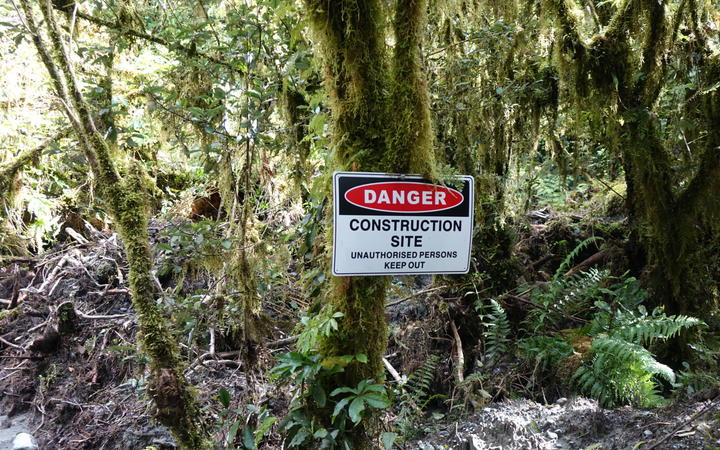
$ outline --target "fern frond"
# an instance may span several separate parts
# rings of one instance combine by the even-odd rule
[[[518,348],[523,356],[529,359],[533,359],[541,363],[545,367],[554,365],[573,353],[572,346],[558,337],[542,336],[536,336],[528,338],[522,339],[517,344]]]
[[[701,325],[704,323],[698,319],[684,315],[668,316],[658,310],[657,309],[651,317],[644,314],[639,316],[631,314],[619,314],[616,318],[616,324],[613,331],[613,335],[620,337],[628,341],[644,345],[650,345],[659,339],[663,341],[673,337],[683,329]]]
[[[572,378],[580,390],[599,400],[603,407],[612,407],[624,403],[630,403],[639,406],[658,406],[664,401],[658,392],[658,387],[653,378],[658,376],[674,384],[675,375],[671,368],[658,362],[650,351],[638,344],[626,341],[620,338],[610,337],[601,337],[592,342],[591,351],[593,356],[591,365],[580,366]]]
[[[410,394],[416,404],[419,405],[423,404],[428,394],[432,383],[435,378],[435,374],[440,358],[438,355],[432,354],[423,364],[408,377],[408,381],[405,386],[406,391]]]
[[[599,241],[603,241],[604,239],[598,236],[593,236],[586,239],[579,243],[565,258],[556,272],[553,277],[553,281],[556,281],[561,278],[563,274],[569,270],[572,263],[578,256],[582,251],[590,245]]]
[[[486,320],[482,323],[486,327],[483,335],[485,339],[485,356],[489,361],[493,361],[503,354],[507,352],[508,346],[510,341],[508,337],[511,331],[509,321],[503,308],[496,300],[492,299],[490,303],[491,312],[485,316]]]

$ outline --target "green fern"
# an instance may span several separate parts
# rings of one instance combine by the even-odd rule
[[[627,403],[642,407],[659,406],[665,402],[658,392],[658,379],[663,379],[672,385],[675,381],[675,374],[671,368],[657,361],[654,356],[646,347],[659,340],[666,340],[677,334],[680,330],[703,324],[697,319],[685,316],[667,316],[658,308],[649,316],[643,306],[639,307],[637,311],[621,310],[614,313],[608,305],[598,301],[600,310],[590,327],[590,335],[595,335],[590,351],[591,358],[590,363],[582,366],[574,374],[573,379],[580,391],[599,400],[602,406],[609,407]]]
[[[639,407],[659,406],[664,403],[664,399],[659,395],[655,376],[662,378],[672,384],[675,380],[674,372],[667,366],[657,362],[652,354],[642,346],[619,339],[613,338],[602,338],[594,340],[591,349],[594,356],[590,366],[582,366],[578,369],[573,378],[576,384],[582,392],[598,400],[602,406],[611,408],[621,404],[629,403]]]
[[[428,395],[431,385],[435,378],[435,372],[441,358],[437,355],[432,354],[421,366],[408,377],[408,380],[404,387],[406,392],[410,395],[413,400],[420,409],[424,408],[429,400]]]
[[[553,281],[557,281],[570,269],[573,262],[580,254],[584,250],[592,244],[603,240],[603,238],[597,236],[593,236],[586,239],[579,243],[564,259],[560,266],[556,271],[553,277]]]
[[[533,336],[533,337],[521,339],[518,343],[518,349],[520,353],[524,358],[533,360],[542,365],[543,369],[557,364],[563,359],[571,355],[574,352],[572,346],[558,337],[542,336]]]
[[[511,331],[509,321],[503,308],[495,299],[490,299],[490,310],[487,314],[483,314],[484,308],[482,304],[476,304],[476,307],[479,311],[479,316],[485,329],[483,334],[485,345],[485,358],[490,362],[494,362],[502,355],[507,352],[510,342],[509,336]]]
[[[683,315],[671,316],[667,316],[658,309],[655,310],[652,316],[648,316],[642,307],[640,314],[624,313],[620,313],[616,316],[616,320],[622,324],[612,329],[612,334],[620,337],[627,341],[643,345],[651,345],[657,340],[663,340],[670,339],[683,329],[699,325],[703,322],[695,318]]]
[[[536,289],[531,296],[532,302],[541,306],[541,308],[533,309],[529,314],[525,322],[529,329],[536,332],[544,330],[549,326],[556,330],[563,329],[563,325],[567,326],[568,318],[579,315],[586,316],[592,309],[593,303],[603,298],[609,291],[603,287],[610,278],[609,271],[592,268],[587,271],[555,280],[548,284]]]
[[[424,410],[428,403],[437,398],[445,398],[441,395],[430,395],[430,388],[435,378],[435,374],[440,360],[440,356],[432,354],[422,365],[409,376],[407,381],[401,388],[399,395],[400,401],[398,402],[399,410],[398,417],[396,421],[399,430],[406,440],[412,439],[418,432],[417,424],[419,423]]]

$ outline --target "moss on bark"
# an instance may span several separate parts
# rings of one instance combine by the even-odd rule
[[[666,78],[667,52],[684,13],[693,26],[697,21],[697,6],[694,1],[682,2],[675,17],[669,20],[665,12],[665,5],[652,0],[627,0],[619,6],[605,31],[586,42],[577,34],[577,26],[569,13],[568,0],[548,0],[544,3],[552,12],[566,41],[558,62],[560,66],[569,65],[576,75],[573,94],[585,103],[577,103],[581,109],[596,108],[616,114],[615,120],[622,125],[608,127],[601,138],[611,146],[615,145],[622,149],[627,187],[627,208],[632,228],[631,237],[644,243],[642,247],[635,243],[630,247],[645,250],[655,299],[672,313],[694,314],[705,318],[718,304],[702,299],[697,289],[700,263],[698,259],[706,230],[719,209],[717,196],[720,192],[720,153],[718,149],[718,95],[712,89],[702,93],[704,108],[696,119],[706,125],[708,140],[698,168],[683,188],[674,188],[676,181],[670,150],[664,141],[660,129],[660,120],[653,111]],[[699,61],[700,80],[709,87],[720,80],[716,58]],[[699,55],[707,54],[704,37],[699,32],[696,37]],[[629,35],[640,45],[639,57],[630,50]],[[560,73],[567,85],[570,72],[566,70]],[[592,82],[592,91],[581,85],[588,79]],[[645,260],[639,253],[634,258]]]
[[[426,1],[402,0],[398,2],[394,24],[397,42],[393,59],[389,58],[385,43],[385,34],[382,25],[386,22],[380,2],[376,0],[305,0],[315,34],[322,47],[324,60],[325,84],[330,95],[333,123],[333,145],[334,169],[391,172],[411,171],[434,177],[436,173],[432,145],[428,95],[420,57],[421,34],[427,8]],[[355,387],[359,381],[368,378],[384,380],[384,368],[381,360],[387,345],[387,326],[384,311],[389,277],[333,277],[328,300],[334,310],[345,314],[339,325],[339,333],[321,342],[321,351],[324,357],[363,353],[368,356],[368,364],[353,363],[331,383]],[[357,448],[368,448],[373,444],[369,438],[375,431],[372,420],[363,422],[351,432]],[[320,414],[317,419],[328,420]]]

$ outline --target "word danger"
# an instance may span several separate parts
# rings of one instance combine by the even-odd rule
[[[345,198],[349,203],[362,208],[379,211],[405,213],[431,212],[447,210],[456,206],[463,202],[464,198],[463,194],[454,189],[447,187],[415,182],[381,182],[357,186],[345,192]]]

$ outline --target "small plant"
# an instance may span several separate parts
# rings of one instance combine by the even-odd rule
[[[268,434],[271,428],[278,418],[271,415],[267,409],[250,404],[241,406],[237,408],[231,409],[231,395],[227,389],[221,388],[218,394],[218,400],[222,408],[218,414],[217,432],[220,436],[220,441],[223,449],[240,449],[255,450],[264,437]]]
[[[383,409],[388,407],[390,404],[386,394],[384,385],[375,383],[372,379],[361,381],[356,388],[345,387],[337,388],[330,393],[331,397],[335,397],[345,393],[336,404],[332,416],[334,422],[340,414],[346,414],[354,424],[358,424],[362,420],[363,414],[367,409],[374,408]]]
[[[405,440],[409,440],[415,437],[419,431],[417,425],[428,403],[436,399],[445,399],[444,395],[430,395],[430,388],[432,383],[435,378],[435,372],[440,361],[440,357],[433,354],[414,372],[407,378],[407,382],[398,388],[397,394],[399,399],[398,405],[399,411],[396,421],[398,425],[398,430]]]
[[[325,358],[317,351],[317,343],[322,336],[327,337],[338,330],[337,319],[343,317],[341,313],[325,310],[311,318],[305,317],[301,322],[304,328],[298,341],[298,351],[283,354],[278,357],[278,363],[271,371],[272,378],[276,380],[284,380],[293,384],[293,397],[288,414],[282,422],[281,427],[286,433],[288,447],[313,445],[317,448],[348,448],[352,445],[346,433],[367,417],[371,410],[387,408],[390,404],[384,385],[376,383],[373,379],[361,380],[357,386],[341,386],[327,393],[325,387],[332,376],[343,371],[351,363],[365,364],[368,360],[366,354],[347,355]],[[333,411],[330,420],[320,423],[310,414],[311,410],[324,410]]]
[[[555,330],[559,330],[566,326],[584,322],[584,317],[590,317],[587,313],[592,311],[593,302],[602,299],[605,294],[614,295],[604,287],[610,279],[609,272],[592,268],[587,271],[576,274],[566,275],[573,262],[585,248],[601,240],[599,237],[591,237],[578,244],[565,258],[553,276],[552,281],[533,290],[530,300],[539,307],[530,312],[526,321],[526,325],[532,332],[541,332],[549,327]]]
[[[587,347],[577,359],[582,361],[579,367],[571,365],[573,384],[579,391],[596,399],[605,407],[613,407],[622,404],[631,404],[644,407],[661,405],[665,400],[659,395],[661,379],[675,387],[675,375],[672,369],[656,360],[650,349],[654,343],[670,339],[682,330],[703,324],[697,319],[685,316],[668,316],[660,308],[649,313],[642,304],[649,295],[635,278],[624,275],[618,278],[610,276],[608,272],[592,269],[572,275],[566,275],[572,264],[583,249],[596,242],[599,238],[591,238],[582,242],[568,254],[554,275],[551,282],[536,289],[531,296],[531,302],[538,307],[531,312],[525,322],[528,329],[534,335],[518,341],[518,350],[522,356],[533,361],[536,367],[545,370],[560,366],[564,360],[574,353],[573,347],[559,333],[564,327],[585,324],[582,328],[574,328],[575,335],[584,336],[588,343]]]
[[[543,369],[557,365],[560,361],[569,356],[573,353],[573,347],[558,336],[534,336],[519,340],[517,345],[520,353],[526,359],[534,360]]]
[[[481,322],[485,329],[483,332],[484,343],[484,355],[487,362],[494,363],[508,350],[510,342],[510,325],[506,314],[502,306],[496,300],[492,299],[490,301],[489,311],[485,313],[486,307],[477,301],[476,308]]]

